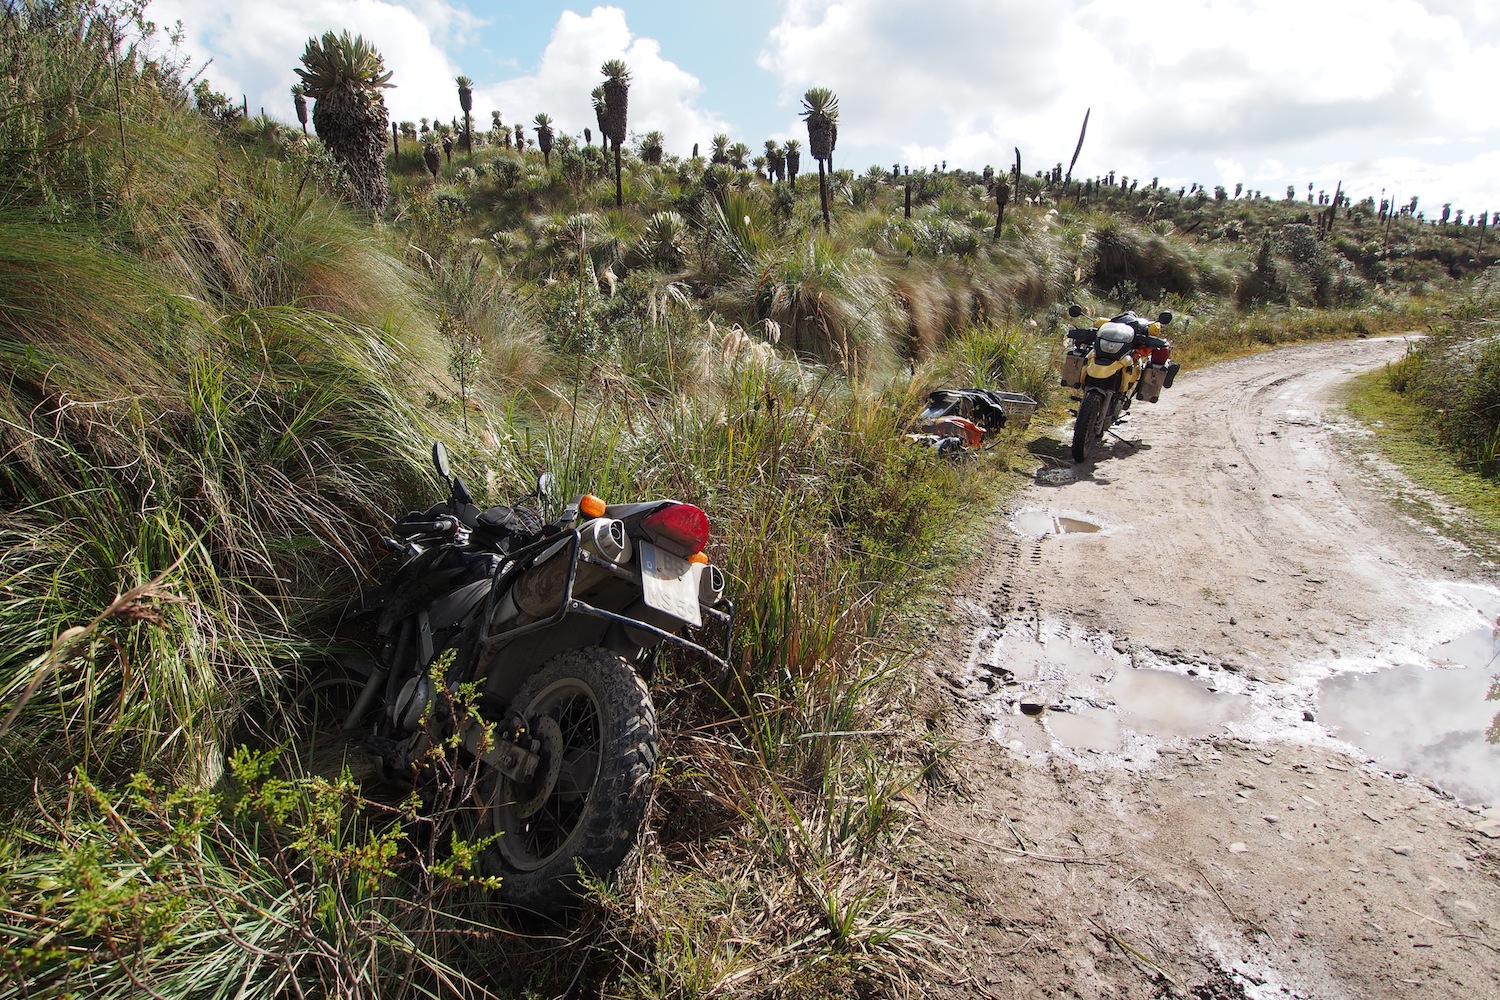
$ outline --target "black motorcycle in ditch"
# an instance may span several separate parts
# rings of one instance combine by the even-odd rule
[[[611,505],[592,495],[579,496],[549,523],[527,506],[477,508],[463,482],[452,474],[442,444],[434,444],[433,460],[451,495],[425,512],[408,514],[380,544],[401,561],[359,617],[366,631],[363,687],[344,725],[345,732],[364,731],[386,777],[422,790],[435,753],[464,776],[465,800],[452,806],[468,814],[468,839],[488,843],[480,857],[485,875],[500,875],[499,900],[546,914],[570,905],[578,892],[580,871],[603,877],[614,870],[639,839],[651,796],[659,742],[655,708],[647,685],[660,649],[675,645],[725,672],[734,605],[725,598],[725,575],[702,552],[709,539],[708,518],[699,507],[669,499]],[[704,628],[720,629],[724,644],[717,653],[699,641]]]

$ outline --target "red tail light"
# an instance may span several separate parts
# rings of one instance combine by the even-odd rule
[[[641,521],[641,528],[659,545],[684,557],[690,556],[702,550],[710,537],[707,516],[699,507],[689,504],[673,504],[649,515]]]

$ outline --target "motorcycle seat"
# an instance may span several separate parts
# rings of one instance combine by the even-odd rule
[[[495,506],[487,509],[478,515],[475,527],[486,534],[495,537],[504,537],[535,534],[542,527],[541,515],[524,507]]]
[[[518,544],[524,544],[541,531],[541,514],[526,507],[491,507],[474,518],[474,538],[482,544],[508,553]]]

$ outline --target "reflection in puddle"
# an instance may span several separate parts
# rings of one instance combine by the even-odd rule
[[[1076,709],[1064,702],[1069,710],[1048,712],[1044,719],[1045,728],[1060,744],[1077,749],[1114,750],[1123,746],[1122,731],[1158,739],[1203,736],[1220,731],[1225,724],[1243,719],[1248,709],[1247,699],[1213,692],[1197,679],[1161,670],[1126,666],[1089,691],[1075,690],[1074,697],[1087,693],[1090,702],[1098,701],[1111,707],[1107,710],[1090,703]]]
[[[1106,751],[1119,749],[1121,745],[1121,722],[1118,716],[1106,710],[1089,707],[1076,712],[1050,714],[1046,722],[1046,727],[1053,737],[1066,746],[1078,749],[1088,749]]]
[[[1342,674],[1324,681],[1319,690],[1320,720],[1339,736],[1362,749],[1384,767],[1421,776],[1473,804],[1500,804],[1500,746],[1486,742],[1485,733],[1500,707],[1485,698],[1495,671],[1500,647],[1496,626],[1484,626],[1435,647],[1429,654],[1433,665],[1409,664],[1362,674]],[[1489,594],[1475,605],[1487,621],[1494,621],[1500,598]]]
[[[1023,757],[1038,758],[1061,752],[1083,766],[1148,767],[1164,740],[1201,738],[1226,732],[1242,738],[1307,740],[1324,745],[1353,744],[1387,770],[1415,775],[1474,805],[1500,805],[1500,746],[1486,742],[1486,734],[1500,712],[1500,702],[1485,699],[1500,670],[1500,592],[1477,586],[1445,584],[1438,590],[1459,602],[1447,610],[1473,608],[1476,627],[1432,648],[1424,659],[1360,674],[1347,659],[1289,667],[1289,676],[1266,681],[1208,663],[1185,673],[1147,653],[1142,667],[1109,636],[1070,622],[1016,618],[977,634],[965,664],[950,677],[981,710],[990,737]]]
[[[1116,701],[1125,722],[1140,732],[1172,737],[1194,736],[1219,731],[1224,724],[1244,718],[1248,707],[1244,698],[1209,691],[1205,683],[1198,679],[1154,669],[1135,669],[1118,673],[1105,689]]]
[[[1101,529],[1100,524],[1078,517],[1060,515],[1045,509],[1030,509],[1017,512],[1012,519],[1013,528],[1017,533],[1032,537],[1041,537],[1054,534],[1098,533]]]
[[[992,737],[1023,752],[1041,753],[1057,747],[1115,755],[1122,760],[1145,764],[1154,754],[1154,745],[1164,740],[1205,736],[1224,731],[1225,725],[1245,718],[1250,708],[1246,696],[1216,691],[1207,679],[1149,667],[1134,667],[1130,655],[1115,649],[1109,637],[1067,624],[1012,621],[1002,632],[982,638],[969,671],[975,693],[987,707]]]

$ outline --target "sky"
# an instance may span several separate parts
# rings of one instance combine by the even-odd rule
[[[635,136],[660,129],[668,152],[685,155],[722,132],[760,152],[766,140],[807,139],[800,97],[814,85],[833,89],[841,105],[835,167],[1010,167],[1018,147],[1026,172],[1069,165],[1086,111],[1090,119],[1074,177],[1117,174],[1170,185],[1236,185],[1284,198],[1287,186],[1363,196],[1416,197],[1430,218],[1447,202],[1467,214],[1500,209],[1500,6],[1493,0],[906,0],[629,0],[599,7],[528,0],[150,0],[146,15],[163,29],[182,23],[176,50],[163,32],[157,49],[189,62],[217,90],[294,123],[290,91],[306,40],[330,30],[361,34],[379,50],[396,86],[384,95],[394,121],[460,116],[454,77],[473,77],[475,127],[487,127],[493,109],[511,126],[547,112],[559,131],[597,130],[590,95],[606,59],[622,58],[632,71],[628,128]]]

